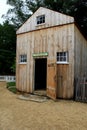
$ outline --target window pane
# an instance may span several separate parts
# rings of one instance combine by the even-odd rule
[[[60,56],[64,55],[62,54],[64,53],[60,52]]]
[[[57,62],[68,62],[67,59],[68,61],[68,57],[67,52],[57,52]]]
[[[37,24],[45,23],[45,15],[41,15],[43,16],[38,16],[37,19]]]
[[[64,52],[64,56],[66,56],[66,52]]]
[[[22,63],[25,62],[27,62],[27,55],[23,54],[25,55],[20,55],[19,59],[20,58],[19,60],[21,64],[22,61]]]
[[[64,57],[64,61],[66,61],[66,57]]]
[[[57,57],[57,61],[60,61],[60,59],[61,58]]]
[[[60,56],[60,53],[57,53],[57,56]]]
[[[60,61],[64,61],[64,59],[62,55],[60,58]]]

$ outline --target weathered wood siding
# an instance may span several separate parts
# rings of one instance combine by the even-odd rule
[[[87,77],[87,41],[80,32],[76,26],[75,25],[75,29],[73,30],[75,30],[74,35],[75,33],[75,39],[74,37],[75,41],[75,68],[74,66],[75,70],[75,78],[85,77],[83,76]]]
[[[60,33],[59,31],[59,37],[60,37],[58,41],[57,47],[56,50],[57,48],[56,52],[68,51],[69,55],[69,64],[57,64],[57,97],[60,98],[73,98],[74,90],[74,26],[73,24],[71,25],[65,27],[67,28],[64,28],[64,25],[61,29],[61,32],[59,29]]]
[[[32,58],[33,43],[32,34],[30,33],[28,34],[18,35],[17,38],[17,58],[16,62],[17,60],[16,67],[16,84],[17,88],[21,91],[30,92],[34,91],[32,90],[33,88],[32,89],[33,84],[32,86],[33,80],[32,82],[33,68],[33,56]],[[19,61],[19,56],[22,54],[27,54],[27,63],[25,64],[20,64]]]
[[[33,53],[37,53],[48,52],[47,61],[47,74],[48,76],[49,68],[49,64],[56,64],[56,53],[59,52],[64,51],[68,51],[69,53],[69,64],[63,65],[57,65],[57,71],[56,76],[54,80],[56,81],[57,89],[56,88],[57,97],[64,98],[69,98],[73,97],[73,91],[74,73],[74,24],[67,24],[69,25],[60,26],[49,28],[38,30],[22,34],[17,35],[17,57],[16,81],[17,81],[16,84],[17,88],[21,91],[30,92],[31,94],[34,90],[34,59],[32,55]],[[19,64],[19,55],[21,55],[22,54],[27,54],[27,64]],[[47,77],[47,88],[51,89],[50,88],[50,86],[48,86],[49,82]],[[59,76],[61,76],[63,77],[62,81],[60,81]],[[39,56],[38,58],[40,58]],[[43,58],[42,56],[41,58]],[[52,83],[53,85],[53,82]]]
[[[56,12],[46,8],[40,7],[26,22],[17,30],[17,34],[18,34],[31,31],[40,29],[54,26],[66,24],[75,22],[74,21],[74,18],[64,14],[62,14],[58,12]],[[36,21],[36,17],[41,15],[45,15],[45,23],[38,26]]]

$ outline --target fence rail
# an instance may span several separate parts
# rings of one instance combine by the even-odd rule
[[[76,87],[75,96],[75,100],[78,101],[87,102],[87,78],[83,77],[84,78],[78,78],[76,82]]]
[[[0,76],[0,81],[13,82],[17,81],[16,80],[16,76]]]

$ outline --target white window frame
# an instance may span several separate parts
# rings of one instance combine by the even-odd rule
[[[25,54],[21,54],[19,57],[19,63],[22,64],[26,64],[27,62],[27,55]]]
[[[45,23],[45,15],[41,15],[36,17],[36,21],[37,25],[41,25]]]
[[[69,64],[69,53],[64,51],[65,52],[57,52],[57,64]],[[63,61],[63,59],[64,59],[64,60]]]

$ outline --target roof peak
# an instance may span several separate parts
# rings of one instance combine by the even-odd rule
[[[74,23],[74,18],[70,16],[66,15],[56,11],[43,7],[39,7],[25,23],[17,30],[17,34],[23,33],[31,31],[40,29],[45,28],[51,27],[55,26],[68,24],[73,23]],[[40,15],[45,15],[45,22],[46,23],[42,24],[37,25],[37,16],[42,16]]]

